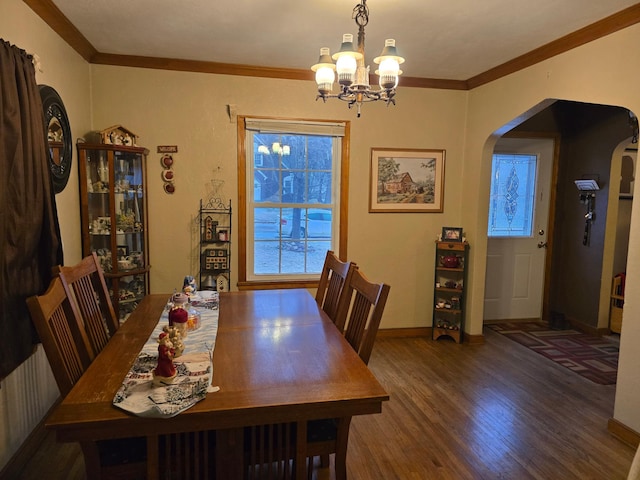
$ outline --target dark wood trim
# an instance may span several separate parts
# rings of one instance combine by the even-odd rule
[[[53,2],[52,0],[23,0],[33,11],[78,53],[88,62],[91,63],[93,58],[98,52],[71,22],[67,19]]]
[[[96,64],[144,68],[216,74],[243,76],[315,81],[314,72],[299,69],[277,68],[237,64],[232,64],[202,61],[140,56],[98,53],[92,58],[91,63]]]
[[[481,335],[472,335],[465,332],[463,334],[463,343],[466,344],[474,346],[475,345],[482,345],[485,343],[485,339],[484,335],[480,334]]]
[[[379,338],[389,338],[412,337],[424,337],[431,338],[431,327],[417,327],[415,328],[402,328],[380,329],[377,336]]]
[[[608,422],[607,429],[613,436],[630,445],[634,447],[638,447],[640,443],[640,434],[632,429],[623,424],[614,418],[610,418]]]
[[[401,76],[399,79],[399,88],[408,87],[437,89],[460,90],[470,90],[467,81],[463,80],[436,79],[415,77],[409,77]]]
[[[98,52],[69,20],[62,13],[51,0],[22,0],[89,63],[109,65],[233,75],[300,80],[314,80],[314,75],[310,70],[292,69],[230,64],[212,62],[113,54]],[[558,39],[466,80],[435,79],[414,77],[400,77],[400,86],[405,87],[464,90],[472,89],[533,65],[560,54],[640,22],[640,3],[639,3]]]
[[[338,256],[343,261],[347,261],[348,257],[347,247],[348,241],[348,216],[349,194],[350,149],[350,121],[345,121],[345,131],[341,141],[340,189],[339,194],[340,202],[339,209],[340,213],[338,247]]]
[[[380,329],[378,333],[378,338],[388,338],[411,337],[423,337],[432,338],[432,327],[416,327],[412,328],[404,328]],[[463,334],[463,343],[470,345],[481,345],[485,343],[485,339],[483,335],[471,335],[465,332]]]
[[[640,3],[639,3],[576,31],[551,42],[473,77],[467,80],[468,88],[472,89],[526,68],[600,38],[640,22]]]
[[[238,220],[237,225],[238,237],[238,263],[237,267],[238,275],[238,288],[242,290],[241,285],[247,278],[246,261],[246,250],[247,246],[246,229],[246,175],[246,141],[245,116],[237,116],[237,146],[238,192],[237,196],[238,206],[237,210]]]

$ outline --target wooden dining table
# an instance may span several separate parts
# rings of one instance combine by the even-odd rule
[[[142,437],[147,439],[147,479],[160,478],[161,465],[157,447],[161,436],[194,432],[215,432],[215,476],[219,479],[243,478],[245,470],[246,427],[271,424],[290,424],[296,427],[294,461],[296,478],[306,478],[306,425],[309,420],[329,418],[337,419],[381,412],[383,402],[390,398],[387,393],[306,289],[284,289],[220,293],[218,329],[213,358],[213,386],[219,387],[219,391],[207,394],[205,399],[172,418],[155,419],[138,417],[114,407],[112,401],[143,346],[153,331],[169,298],[168,294],[154,294],[146,296],[129,318],[118,330],[73,388],[46,420],[46,426],[55,430],[58,441],[89,444],[103,440]]]

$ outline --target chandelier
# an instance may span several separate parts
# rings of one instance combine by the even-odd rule
[[[320,48],[319,62],[312,66],[318,87],[318,93],[316,100],[320,98],[325,102],[330,98],[336,98],[348,102],[349,109],[356,105],[357,111],[357,117],[360,117],[360,110],[362,103],[383,100],[387,105],[395,103],[395,95],[399,77],[402,73],[398,66],[405,60],[397,54],[394,39],[386,39],[382,54],[372,60],[380,66],[375,72],[379,77],[379,89],[372,89],[369,83],[369,66],[365,66],[364,56],[365,28],[369,19],[369,13],[366,0],[362,0],[354,7],[352,17],[358,26],[358,33],[357,50],[353,48],[353,34],[344,34],[340,50],[331,56],[329,47]],[[332,93],[336,70],[340,91],[337,95]]]

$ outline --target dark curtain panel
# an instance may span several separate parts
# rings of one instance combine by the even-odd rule
[[[29,296],[43,293],[50,283],[52,266],[62,262],[62,251],[53,188],[49,170],[42,104],[31,58],[26,52],[0,39],[0,270],[0,332],[0,379],[5,377],[31,355],[37,338],[24,300]]]

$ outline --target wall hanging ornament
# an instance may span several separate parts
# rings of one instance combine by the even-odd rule
[[[164,170],[160,173],[164,182],[164,191],[168,194],[173,194],[175,191],[175,186],[174,182],[175,176],[174,172],[172,168],[174,161],[172,155],[168,154],[164,154],[161,158],[161,164]]]
[[[49,167],[51,174],[54,190],[56,194],[61,192],[67,184],[71,172],[72,154],[72,140],[70,126],[65,107],[57,91],[51,87],[46,85],[39,85],[39,90],[43,106],[44,119],[45,123],[45,131],[47,135]]]

